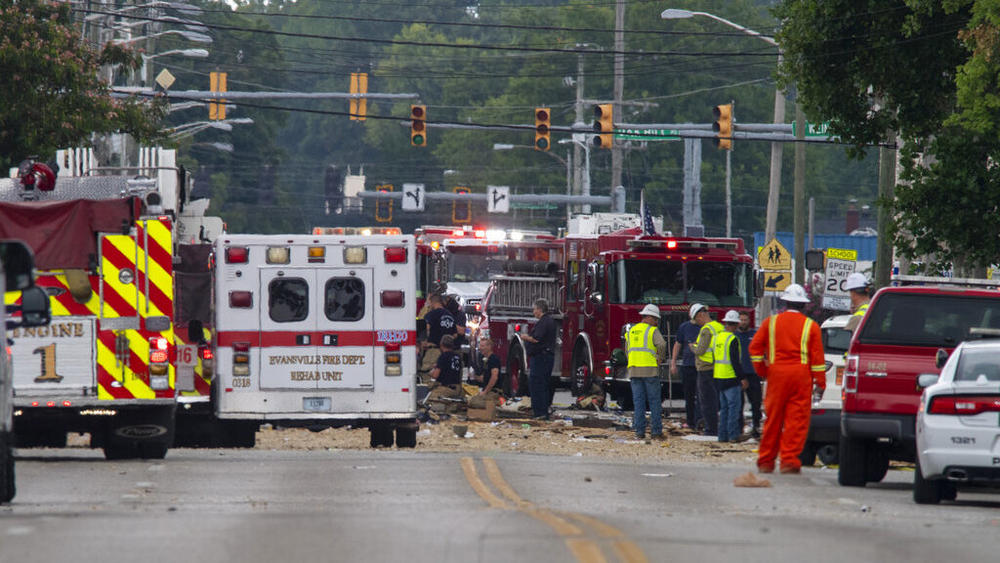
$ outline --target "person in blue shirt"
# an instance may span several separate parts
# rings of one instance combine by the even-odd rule
[[[686,426],[691,429],[697,429],[699,422],[703,424],[697,391],[698,376],[695,361],[695,356],[691,346],[697,339],[701,327],[690,320],[682,323],[677,330],[675,342],[673,346],[670,364],[670,372],[672,376],[677,376],[679,367],[685,401]]]
[[[749,354],[749,345],[756,332],[755,328],[751,326],[749,312],[741,312],[739,315],[740,323],[735,333],[740,342],[741,350],[741,365],[745,374],[748,385],[745,389],[746,399],[750,401],[752,417],[752,427],[751,436],[759,440],[762,414],[762,390],[761,379],[755,372]],[[741,423],[743,410],[741,406],[740,414]]]

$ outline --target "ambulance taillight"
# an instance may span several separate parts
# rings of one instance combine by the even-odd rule
[[[214,372],[213,367],[214,354],[212,352],[211,348],[207,346],[199,346],[198,354],[201,360],[202,370],[202,376],[206,378],[210,378]]]
[[[325,254],[326,248],[322,246],[312,246],[308,248],[307,257],[308,263],[325,263]]]
[[[229,294],[229,303],[231,308],[252,308],[253,302],[253,295],[251,291],[231,291]]]
[[[404,291],[400,290],[386,290],[380,292],[381,302],[381,306],[384,308],[402,308],[404,305]]]
[[[233,342],[233,362],[232,375],[237,376],[250,376],[249,359],[250,342]]]
[[[407,247],[387,247],[384,251],[384,255],[385,263],[407,263]]]
[[[385,345],[385,376],[398,376],[402,374],[401,359],[401,347],[399,343],[390,343]]]
[[[237,263],[249,263],[249,247],[228,247],[225,251],[225,257],[226,263],[236,264]]]
[[[169,344],[166,338],[158,336],[149,338],[149,366],[148,368],[150,388],[154,390],[164,390],[169,388]]]

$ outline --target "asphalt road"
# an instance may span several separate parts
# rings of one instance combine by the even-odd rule
[[[647,465],[574,457],[484,453],[471,456],[400,451],[173,450],[164,461],[105,462],[97,450],[20,450],[18,463],[18,494],[12,505],[0,507],[0,561],[101,561],[106,563],[149,561],[528,561],[982,561],[993,560],[1000,549],[1000,496],[960,495],[958,503],[928,507],[913,505],[910,495],[911,472],[891,471],[885,483],[863,489],[840,488],[833,470],[809,468],[800,476],[772,475],[773,488],[734,488],[731,480],[747,468],[737,465]]]

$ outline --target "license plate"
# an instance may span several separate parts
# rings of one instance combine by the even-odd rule
[[[307,397],[303,399],[303,409],[306,411],[330,411],[332,407],[332,402],[330,397]]]

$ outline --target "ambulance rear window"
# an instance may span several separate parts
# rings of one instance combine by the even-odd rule
[[[283,278],[272,280],[269,284],[269,314],[271,319],[276,322],[295,322],[305,320],[308,316],[308,283],[302,278]]]
[[[327,281],[325,288],[325,316],[332,321],[357,321],[364,317],[365,311],[365,287],[363,281],[352,277],[346,278],[332,278]]]

